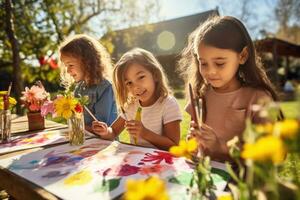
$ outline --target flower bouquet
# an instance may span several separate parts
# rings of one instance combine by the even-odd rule
[[[41,108],[41,112],[43,116],[48,115],[46,114],[51,113],[53,118],[54,117],[61,117],[67,120],[69,129],[69,140],[71,145],[82,145],[84,142],[84,124],[83,105],[87,104],[88,99],[86,96],[79,98],[74,97],[74,95],[70,93],[68,93],[63,95],[59,95],[53,100],[46,101]]]
[[[37,130],[44,129],[45,127],[45,122],[44,118],[41,114],[41,108],[44,103],[48,100],[50,96],[43,86],[40,82],[37,82],[35,86],[34,84],[31,88],[26,87],[24,92],[22,92],[23,96],[21,98],[22,104],[26,107],[28,111],[27,113],[29,130]]]

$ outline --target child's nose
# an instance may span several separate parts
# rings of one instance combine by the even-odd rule
[[[208,75],[215,75],[216,73],[216,69],[212,67],[208,69]]]
[[[134,85],[134,91],[137,93],[141,91],[141,89],[139,85]]]

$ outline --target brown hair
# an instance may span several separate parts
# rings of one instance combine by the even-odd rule
[[[181,74],[185,80],[186,86],[189,82],[192,84],[195,96],[198,97],[203,98],[208,87],[208,85],[200,74],[198,57],[199,51],[199,44],[202,42],[206,44],[217,48],[234,50],[234,52],[240,53],[246,46],[248,50],[248,59],[244,64],[239,66],[237,76],[242,85],[262,89],[270,93],[274,100],[279,100],[275,88],[267,76],[260,58],[256,53],[253,43],[248,32],[242,22],[235,18],[230,16],[226,16],[222,17],[218,16],[212,16],[191,33],[188,38],[188,43],[182,52],[178,65]],[[238,74],[243,74],[242,79]]]
[[[110,72],[112,68],[112,64],[110,56],[108,52],[100,42],[93,38],[89,36],[82,34],[71,36],[65,39],[65,40],[59,47],[59,57],[60,61],[61,73],[62,85],[68,88],[73,82],[72,77],[67,73],[66,68],[61,61],[61,55],[65,55],[74,57],[80,59],[82,64],[81,69],[84,74],[84,80],[88,86],[101,82],[104,78],[110,80]]]
[[[128,91],[125,84],[125,79],[124,75],[128,67],[133,64],[138,64],[143,66],[147,70],[152,73],[153,77],[157,80],[156,85],[155,95],[158,97],[162,97],[162,99],[166,97],[171,93],[168,85],[168,81],[164,73],[163,69],[161,65],[157,60],[152,53],[143,49],[139,48],[134,48],[123,55],[117,63],[113,71],[113,85],[116,96],[117,106],[122,107],[126,106],[131,103],[132,103],[133,99],[128,95]]]

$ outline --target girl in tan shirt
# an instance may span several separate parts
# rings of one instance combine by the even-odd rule
[[[203,122],[200,127],[192,119],[189,137],[196,137],[202,151],[213,159],[222,161],[230,159],[226,142],[236,136],[241,137],[245,127],[245,121],[248,116],[254,123],[259,121],[257,114],[251,108],[252,105],[258,103],[259,99],[264,98],[278,100],[273,86],[266,74],[261,63],[256,54],[254,46],[248,33],[244,25],[236,18],[227,16],[223,17],[218,16],[209,19],[190,34],[188,45],[183,51],[182,57],[179,64],[186,79],[186,83],[191,83],[195,97],[203,98],[204,104],[204,113]],[[191,107],[189,103],[186,107],[186,111],[191,114]]]

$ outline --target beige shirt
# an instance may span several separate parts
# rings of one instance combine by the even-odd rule
[[[258,122],[259,120],[258,113],[252,112],[251,106],[258,103],[258,100],[263,98],[272,99],[268,92],[261,90],[249,87],[242,87],[236,91],[225,93],[219,93],[210,88],[207,92],[205,96],[207,113],[206,115],[206,119],[204,123],[213,128],[220,142],[225,143],[231,139],[235,136],[239,136],[241,138],[243,132],[245,128],[245,122],[248,115],[253,122]],[[191,113],[191,108],[189,103],[185,110],[189,113]]]

